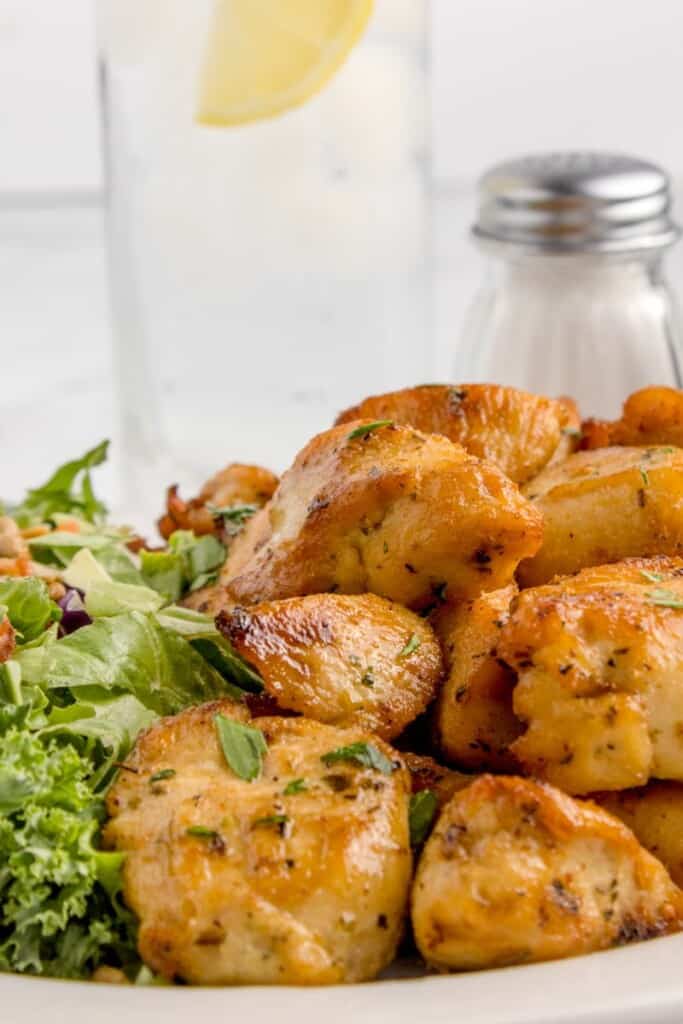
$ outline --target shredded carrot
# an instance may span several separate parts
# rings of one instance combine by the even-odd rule
[[[65,520],[60,523],[59,530],[61,532],[81,533],[81,528],[77,521],[73,520]]]
[[[43,536],[50,532],[52,528],[45,524],[41,524],[25,528],[21,530],[21,536],[25,539],[30,539],[36,537]]]

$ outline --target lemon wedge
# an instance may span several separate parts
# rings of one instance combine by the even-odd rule
[[[373,12],[374,0],[216,0],[211,19],[208,42],[202,72],[196,121],[206,125],[231,126],[270,118],[303,104],[323,87],[341,66],[364,31]]]

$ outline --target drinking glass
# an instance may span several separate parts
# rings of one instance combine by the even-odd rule
[[[121,412],[118,445],[123,477],[123,504],[137,512],[158,512],[165,485],[178,481],[189,490],[231,459],[283,469],[311,435],[330,426],[337,412],[365,395],[430,379],[434,363],[431,299],[428,0],[376,0],[366,30],[332,79],[303,105],[271,118],[233,127],[205,126],[196,119],[197,96],[215,0],[98,0],[104,134],[108,173],[108,226],[117,376]]]

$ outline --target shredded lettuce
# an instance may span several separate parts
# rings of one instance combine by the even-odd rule
[[[23,501],[20,505],[9,508],[9,514],[13,516],[21,526],[48,520],[58,514],[75,515],[91,523],[99,522],[106,513],[106,508],[94,495],[91,477],[91,470],[106,461],[109,442],[105,440],[79,458],[64,464],[57,469],[45,484],[28,491]]]
[[[17,634],[19,642],[29,642],[35,639],[48,628],[50,624],[61,617],[60,608],[50,599],[46,584],[38,578],[23,578],[8,577],[0,579],[0,606],[4,606],[5,612]]]
[[[95,840],[105,812],[101,800],[94,797],[88,779],[88,762],[74,748],[51,739],[47,743],[26,729],[26,713],[19,709],[0,708],[0,970],[70,978],[86,977],[99,963],[133,967],[137,963],[135,921],[119,900],[122,855],[98,851]]]
[[[207,585],[215,581],[218,574],[218,570],[225,560],[226,549],[215,536],[209,535],[197,537],[192,531],[180,530],[174,532],[169,539],[168,550],[160,552],[141,552],[141,564],[142,574],[146,584],[161,593],[169,601],[176,602],[186,593]]]
[[[182,637],[162,627],[153,616],[134,611],[109,618],[102,618],[62,639],[27,652],[19,652],[16,659],[21,666],[23,679],[48,691],[67,689],[75,696],[80,688],[96,686],[105,693],[130,693],[146,707],[160,715],[173,714],[188,706],[224,696],[230,688],[221,675]]]

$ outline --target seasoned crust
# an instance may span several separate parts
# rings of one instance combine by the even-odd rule
[[[233,546],[221,579],[238,602],[245,604],[322,592],[361,593],[370,591],[415,609],[432,606],[436,600],[469,598],[509,582],[520,559],[537,551],[542,533],[541,516],[498,469],[479,460],[445,438],[394,425],[375,427],[367,422],[342,425],[315,437],[300,453],[261,516],[256,516]]]
[[[473,969],[574,956],[678,930],[683,922],[683,897],[661,864],[641,847],[631,832],[618,820],[591,803],[574,800],[554,788],[522,778],[483,776],[455,795],[443,811],[419,861],[412,897],[412,921],[418,949],[427,962],[438,969]]]
[[[372,594],[356,595],[317,594],[241,608],[219,615],[217,624],[236,651],[260,673],[266,690],[276,700],[278,705],[316,720],[342,726],[361,725],[387,740],[396,737],[425,709],[434,696],[442,674],[442,661],[438,642],[429,624],[409,610]]]
[[[626,446],[652,446],[671,445],[683,448],[683,391],[667,387],[646,387],[631,394],[624,403],[621,417],[617,421],[587,420],[582,425],[582,448],[591,449],[617,445]]]
[[[519,767],[509,748],[524,728],[513,712],[512,694],[517,675],[498,658],[498,644],[502,629],[507,619],[510,603],[517,591],[514,584],[458,606],[444,609],[435,614],[434,626],[442,641],[448,673],[434,709],[434,724],[436,740],[446,760],[469,770],[513,771]]]
[[[589,793],[599,789],[616,790],[645,784],[650,776],[683,780],[683,589],[683,558],[636,559],[584,570],[575,576],[559,579],[548,585],[524,591],[513,601],[510,616],[501,633],[498,652],[519,676],[513,695],[514,712],[528,727],[511,749],[527,770],[573,793]]]
[[[365,731],[334,728],[304,719],[264,718],[254,723],[268,743],[261,774],[253,783],[242,780],[229,769],[219,745],[213,719],[217,711],[234,718],[234,704],[221,703],[189,711],[154,725],[137,744],[107,798],[110,819],[105,831],[106,846],[125,852],[124,898],[140,919],[139,950],[145,962],[159,974],[197,984],[326,984],[371,979],[393,959],[402,930],[412,866],[408,832],[408,774],[393,750]],[[371,743],[395,769],[387,774],[351,761],[323,762],[323,755],[356,743]]]
[[[543,544],[538,552],[519,566],[518,578],[521,586],[528,587],[545,583],[555,575],[571,573],[588,566],[617,561],[625,558],[683,554],[683,450],[669,446],[655,448],[613,447],[575,453],[557,465],[546,469],[522,490],[544,516]]]
[[[576,407],[570,399],[554,400],[512,388],[491,384],[468,384],[464,385],[424,385],[368,398],[337,416],[337,424],[366,419],[379,420],[389,419],[427,433],[441,434],[460,444],[470,453],[495,465],[515,482],[522,483],[533,477],[552,460],[566,455],[576,447],[580,419]]]

